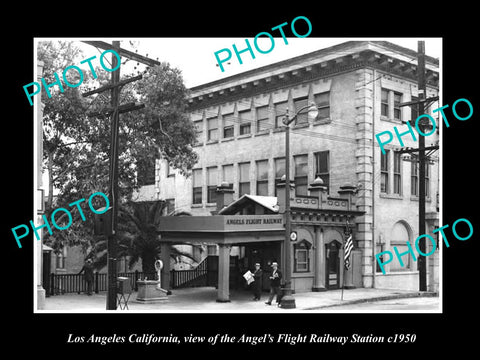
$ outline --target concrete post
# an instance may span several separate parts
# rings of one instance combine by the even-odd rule
[[[229,295],[229,284],[230,252],[231,246],[229,245],[219,244],[218,265],[218,285],[217,302],[230,302]]]
[[[316,226],[315,231],[315,248],[314,252],[315,256],[315,264],[314,285],[312,289],[315,292],[326,291],[325,284],[325,250],[323,232],[322,228]]]
[[[167,295],[171,295],[170,286],[170,261],[171,247],[170,243],[162,243],[161,246],[161,252],[160,256],[163,264],[163,267],[161,271],[161,285],[164,290],[167,290]]]

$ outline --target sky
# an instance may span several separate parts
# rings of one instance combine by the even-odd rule
[[[439,59],[442,53],[442,38],[436,38],[309,38],[287,38],[288,44],[280,37],[275,39],[275,45],[269,53],[262,54],[255,50],[252,37],[248,39],[255,53],[255,60],[247,51],[241,55],[244,64],[239,63],[231,47],[234,43],[240,51],[246,48],[245,38],[128,38],[120,39],[98,38],[87,40],[101,40],[111,43],[112,40],[120,40],[121,47],[132,51],[136,51],[140,54],[159,61],[166,61],[172,66],[181,70],[185,84],[188,88],[203,84],[290,58],[352,40],[378,40],[387,41],[417,51],[417,40],[425,40],[426,54]],[[224,72],[218,67],[214,53],[226,48],[230,49],[232,56],[230,64],[224,63]],[[81,43],[78,38],[77,42],[84,52],[85,58],[101,54],[97,49],[89,45]],[[257,45],[262,49],[267,49],[272,45],[267,37],[260,37]],[[123,67],[122,74],[134,73],[133,67],[137,64],[132,61]],[[219,53],[219,57],[223,59],[226,53]],[[144,69],[143,65],[139,65],[140,70]]]

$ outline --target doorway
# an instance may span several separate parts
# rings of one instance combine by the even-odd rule
[[[241,262],[243,266],[242,271],[244,272],[247,270],[254,271],[256,262],[259,262],[261,266],[263,276],[262,283],[262,291],[268,291],[270,282],[269,277],[272,271],[271,264],[273,262],[278,262],[281,267],[281,241],[273,241],[271,242],[261,242],[245,245],[245,256]]]
[[[325,272],[326,276],[325,283],[327,289],[331,290],[340,288],[340,262],[339,255],[341,243],[335,240],[325,245],[326,263],[326,270]]]

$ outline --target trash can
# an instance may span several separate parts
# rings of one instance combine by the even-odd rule
[[[132,292],[132,288],[130,280],[128,277],[118,277],[117,280],[117,293],[122,294],[122,295],[129,294]]]

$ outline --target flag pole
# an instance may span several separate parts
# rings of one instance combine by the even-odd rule
[[[350,253],[352,248],[353,248],[350,237],[351,236],[351,232],[348,221],[347,219],[345,228],[343,241],[344,255],[343,260],[344,258],[343,267],[342,287],[341,296],[341,301],[343,301],[344,293],[344,287],[346,274],[346,270],[348,270],[349,264],[348,262],[348,268],[347,265],[347,259],[349,263],[349,261]],[[348,240],[349,244],[347,245],[346,243]]]

